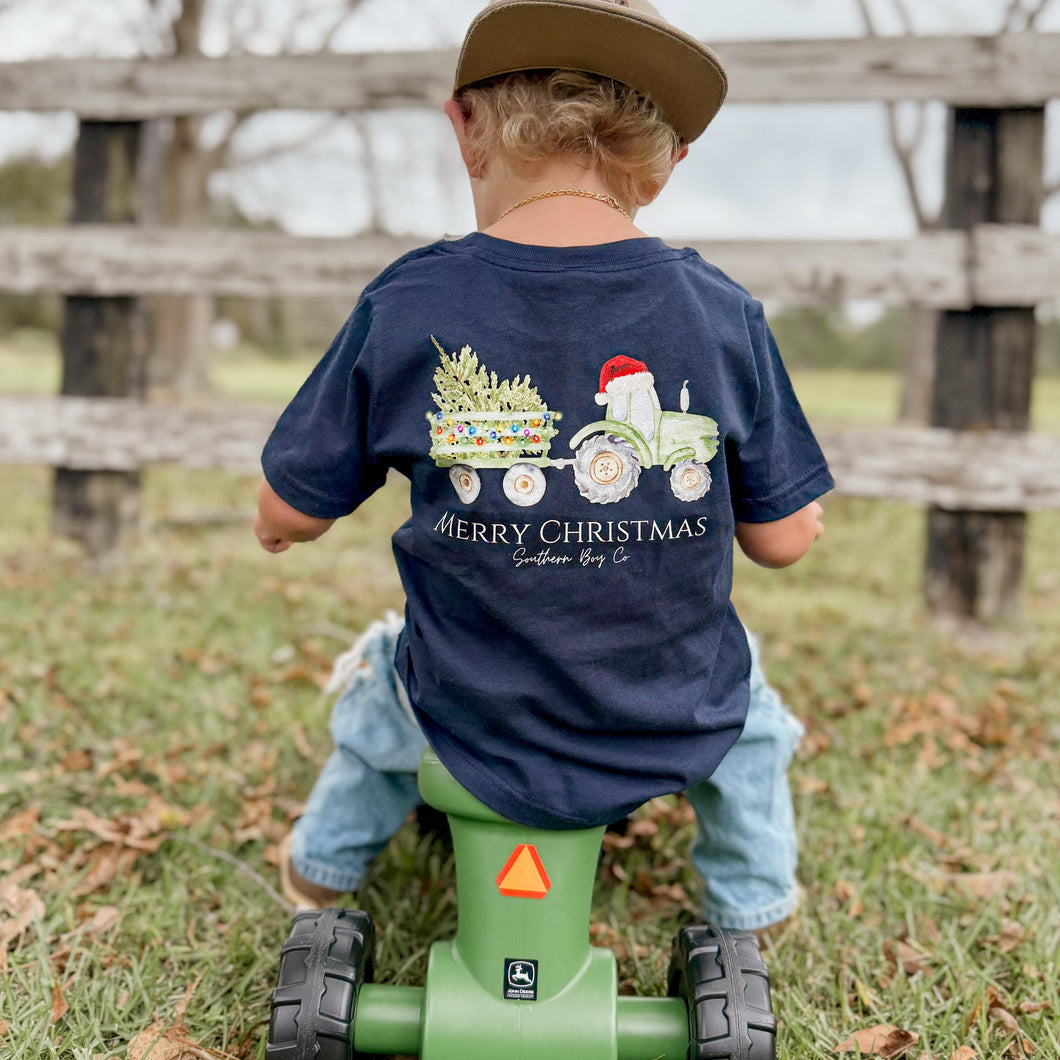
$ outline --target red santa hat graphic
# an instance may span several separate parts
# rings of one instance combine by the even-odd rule
[[[596,402],[601,405],[606,405],[614,396],[627,395],[654,387],[655,380],[645,363],[625,355],[618,355],[605,363],[601,371],[599,391],[596,396]]]

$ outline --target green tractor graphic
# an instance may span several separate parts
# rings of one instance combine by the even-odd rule
[[[670,486],[675,497],[688,503],[699,499],[709,491],[712,477],[707,466],[718,450],[718,423],[709,417],[690,414],[687,379],[682,386],[679,412],[663,412],[655,387],[655,379],[644,363],[627,356],[615,356],[603,366],[596,402],[607,407],[605,419],[585,425],[569,442],[575,453],[573,466],[576,485],[582,495],[595,504],[613,503],[627,497],[637,486],[642,469],[660,466],[670,474]]]

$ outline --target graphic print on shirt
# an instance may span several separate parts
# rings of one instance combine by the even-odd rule
[[[431,432],[431,456],[439,467],[448,468],[454,489],[463,504],[472,504],[481,490],[480,468],[506,468],[502,485],[505,496],[516,506],[529,507],[539,502],[546,490],[545,468],[573,468],[574,481],[581,495],[593,504],[612,504],[629,496],[637,486],[642,470],[659,466],[669,474],[672,494],[685,503],[698,500],[710,490],[711,476],[707,465],[718,450],[718,423],[709,417],[691,414],[687,379],[680,393],[680,412],[663,412],[653,376],[644,363],[621,353],[603,364],[596,404],[607,407],[603,418],[581,427],[569,443],[574,459],[551,459],[550,450],[562,412],[550,411],[528,376],[501,381],[481,363],[469,345],[449,356],[432,335],[441,362],[434,375],[436,412],[426,413]]]

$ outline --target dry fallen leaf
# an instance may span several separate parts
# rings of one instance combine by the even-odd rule
[[[971,1046],[963,1046],[953,1051],[949,1060],[979,1060],[979,1055]]]
[[[921,972],[928,972],[931,967],[931,957],[907,942],[898,940],[887,942],[884,947],[884,952],[889,961],[897,968],[901,968],[904,973],[911,976]]]
[[[120,910],[115,906],[103,906],[95,913],[88,925],[88,931],[95,935],[106,933],[117,924],[120,918]]]
[[[1014,887],[1020,882],[1016,873],[1005,869],[993,872],[971,873],[953,872],[943,874],[943,880],[948,885],[952,885],[978,899],[988,899]]]
[[[122,872],[128,872],[138,855],[136,850],[124,848],[119,844],[109,844],[88,852],[85,858],[88,870],[82,881],[72,892],[76,897],[83,897],[93,893],[107,886]]]
[[[865,909],[864,903],[860,896],[857,884],[843,879],[838,879],[835,884],[834,891],[840,904],[847,907],[846,912],[849,918],[858,918],[864,913]]]
[[[991,1005],[988,1011],[988,1018],[993,1021],[999,1023],[1006,1032],[1013,1034],[1019,1034],[1020,1029],[1017,1021],[1013,1014],[1003,1005]]]
[[[59,760],[59,770],[65,774],[90,771],[93,764],[92,755],[86,749],[72,749]]]
[[[187,1027],[183,1018],[202,978],[201,974],[187,988],[176,1008],[175,1020],[169,1022],[157,1020],[137,1035],[130,1044],[127,1051],[127,1060],[182,1060],[212,1060],[212,1051],[205,1049],[187,1038]]]
[[[152,1060],[201,1060],[208,1055],[194,1043],[187,1040],[184,1036],[186,1029],[182,1021],[170,1025],[163,1021],[157,1021],[139,1033],[130,1043],[127,1052],[127,1060],[144,1060],[145,1056]]]
[[[983,941],[996,945],[1002,953],[1008,953],[1017,949],[1026,938],[1026,929],[1018,922],[1005,918],[1002,922],[1001,935],[985,937]]]
[[[88,831],[108,843],[127,846],[150,853],[155,853],[163,840],[159,837],[151,835],[152,824],[129,815],[121,815],[117,820],[105,820],[84,807],[76,807],[70,820],[57,822],[52,826],[54,832],[75,831]]]
[[[641,838],[650,839],[658,835],[659,831],[659,824],[657,820],[650,817],[635,819],[630,821],[627,827],[627,834],[635,838]]]
[[[825,781],[815,777],[803,774],[798,779],[798,789],[800,794],[805,795],[814,795],[823,794],[829,791],[829,784]]]
[[[925,824],[913,816],[907,816],[903,822],[906,826],[924,837],[936,847],[941,850],[949,850],[953,845],[952,841],[943,833]]]
[[[1050,1011],[1052,1007],[1049,1002],[1041,1002],[1023,1001],[1018,1007],[1018,1011],[1022,1014],[1035,1014],[1044,1011]]]
[[[1024,1060],[1024,1058],[1034,1056],[1038,1051],[1037,1045],[1029,1039],[1021,1036],[1017,1036],[1010,1041],[1003,1054],[1004,1057],[1012,1058],[1012,1060]]]
[[[65,998],[60,984],[56,982],[53,987],[52,994],[51,1020],[54,1025],[69,1010],[69,1006]]]
[[[1033,1042],[1024,1036],[1006,998],[995,986],[991,985],[980,999],[966,1020],[966,1032],[979,1021],[984,1011],[989,1021],[999,1025],[1002,1031],[1013,1036],[1003,1055],[1017,1057],[1031,1056],[1037,1052],[1037,1048]]]
[[[836,1053],[854,1053],[859,1051],[864,1056],[878,1056],[886,1060],[892,1060],[905,1054],[919,1039],[919,1034],[898,1028],[889,1024],[883,1024],[857,1031],[848,1039],[836,1046]]]
[[[0,921],[0,949],[5,949],[9,943],[21,935],[37,918],[43,918],[45,911],[45,904],[34,891],[20,887],[9,879],[0,884],[0,909],[11,914]]]
[[[37,804],[7,818],[0,827],[0,841],[6,841],[31,835],[35,831],[40,815],[40,808]]]

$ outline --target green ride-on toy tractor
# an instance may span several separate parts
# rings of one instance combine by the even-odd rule
[[[453,836],[458,887],[458,925],[455,939],[433,943],[424,987],[373,985],[373,921],[362,911],[332,909],[297,914],[282,951],[278,985],[274,992],[266,1056],[272,1060],[350,1060],[358,1056],[417,1055],[426,1060],[774,1060],[777,1024],[771,1010],[768,975],[754,934],[704,925],[682,928],[673,946],[667,999],[617,996],[616,960],[610,950],[589,945],[590,905],[603,828],[553,832],[520,826],[493,812],[461,787],[429,749],[420,763],[419,782],[424,801],[448,814]]]

